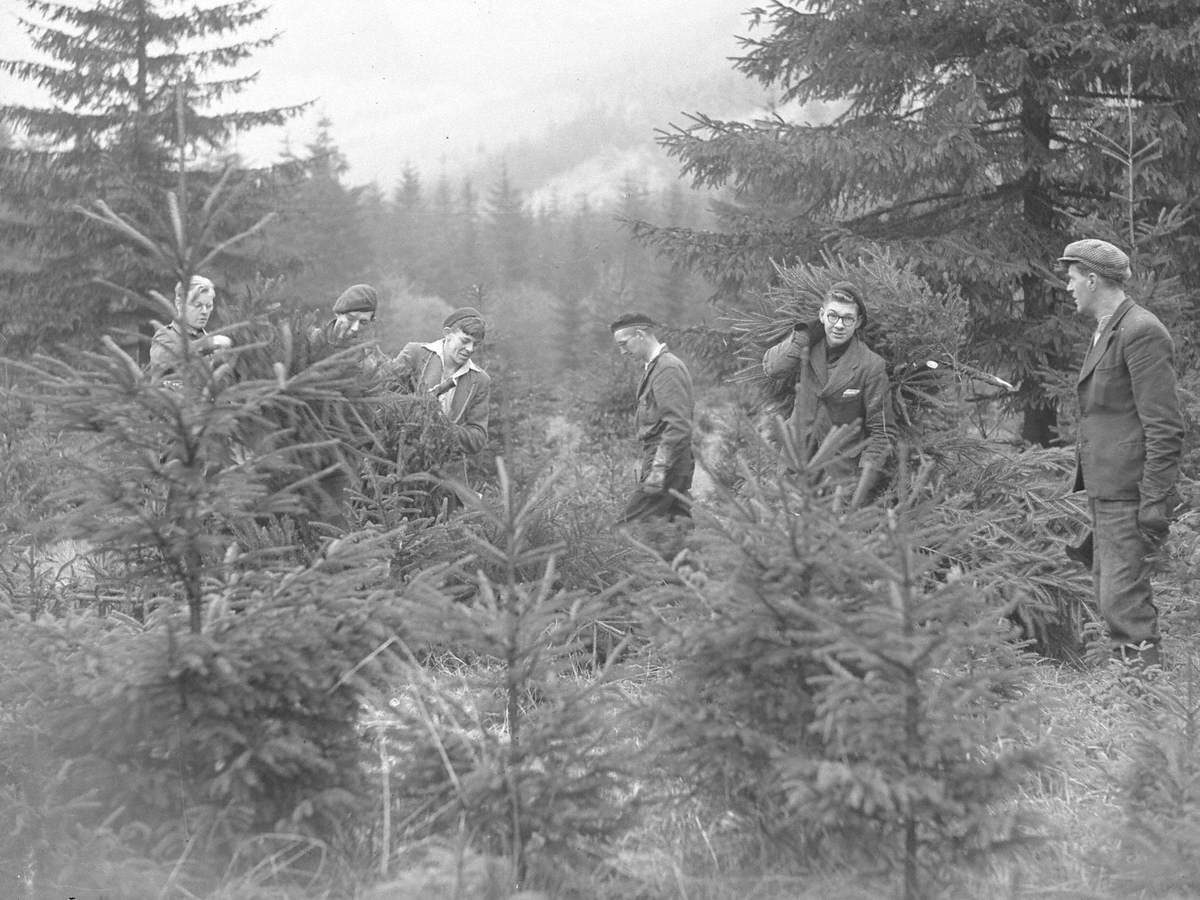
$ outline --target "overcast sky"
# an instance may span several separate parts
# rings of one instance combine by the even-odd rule
[[[283,32],[275,47],[256,54],[247,70],[260,70],[259,83],[236,102],[242,109],[315,101],[313,111],[281,133],[245,136],[237,149],[259,161],[278,152],[287,138],[298,149],[313,137],[318,116],[331,118],[334,137],[351,165],[350,180],[392,185],[407,162],[424,172],[451,171],[473,158],[481,144],[494,151],[515,137],[535,133],[548,122],[568,117],[590,100],[600,98],[631,69],[672,79],[694,62],[710,63],[738,53],[735,35],[747,33],[746,0],[273,0],[266,27]],[[26,7],[18,0],[0,0],[0,57],[30,58],[31,52],[15,20]],[[11,97],[14,85],[0,80],[0,91]]]

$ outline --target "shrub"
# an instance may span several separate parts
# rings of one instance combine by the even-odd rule
[[[610,595],[563,590],[557,586],[556,561],[563,547],[539,543],[531,527],[535,510],[551,488],[548,482],[526,498],[515,494],[500,463],[500,496],[479,510],[491,539],[477,533],[473,542],[478,559],[464,558],[457,568],[471,573],[478,592],[471,604],[454,603],[437,585],[438,571],[416,576],[401,601],[409,636],[409,688],[391,699],[381,725],[400,765],[394,779],[393,819],[402,823],[394,837],[402,842],[460,835],[474,851],[507,858],[517,884],[535,886],[558,868],[582,864],[628,825],[633,808],[626,793],[634,752],[626,741],[614,740],[616,694],[610,686],[617,670],[610,666],[586,679],[572,677],[584,652],[580,639],[586,625],[604,614]],[[441,672],[418,665],[418,656],[444,647],[466,663]]]
[[[926,469],[912,484],[902,484],[899,505],[886,511],[874,506],[846,514],[806,478],[748,479],[741,496],[728,498],[728,508],[698,531],[709,581],[648,610],[645,623],[677,660],[674,677],[653,711],[655,728],[649,740],[663,751],[669,770],[762,830],[777,848],[800,858],[870,859],[900,874],[905,897],[927,896],[950,865],[1020,843],[1026,833],[1014,793],[1020,778],[1038,759],[1018,741],[1022,709],[1013,697],[1025,671],[1001,609],[989,605],[989,585],[1007,577],[1004,556],[985,568],[967,570],[956,566],[968,523],[945,521]]]
[[[387,543],[382,540],[335,543],[317,564],[288,571],[261,570],[229,560],[229,579],[211,591],[200,633],[189,632],[185,615],[163,608],[143,626],[124,616],[97,617],[93,610],[6,628],[0,703],[9,718],[0,740],[6,819],[12,823],[0,852],[9,863],[26,860],[39,875],[61,871],[89,836],[110,831],[126,851],[160,861],[187,859],[221,873],[240,852],[246,866],[255,862],[242,845],[252,837],[275,832],[303,836],[343,849],[353,846],[367,809],[364,755],[370,750],[358,730],[362,696],[379,689],[389,669],[388,653],[378,653],[398,627],[387,584]]]

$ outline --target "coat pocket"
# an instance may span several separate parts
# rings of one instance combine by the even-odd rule
[[[833,425],[845,425],[863,419],[865,415],[862,392],[858,389],[849,389],[827,399],[826,404]]]
[[[1092,374],[1091,399],[1093,408],[1111,411],[1125,411],[1133,408],[1132,387],[1128,370],[1122,362],[1117,361],[1109,364],[1097,365]]]

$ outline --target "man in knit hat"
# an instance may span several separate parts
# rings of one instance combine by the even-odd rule
[[[867,346],[860,335],[867,322],[866,304],[860,288],[849,281],[835,282],[824,296],[817,321],[798,323],[786,337],[765,352],[762,364],[766,376],[794,378],[795,403],[787,423],[796,450],[807,462],[837,425],[847,429],[845,445],[854,449],[852,464],[858,471],[845,474],[857,476],[850,506],[856,506],[867,500],[879,482],[882,467],[891,453],[892,433],[889,385],[884,360]],[[840,474],[836,465],[830,474]]]
[[[339,295],[332,308],[333,318],[324,327],[331,346],[347,346],[361,341],[375,320],[378,307],[377,291],[369,284],[354,284]]]
[[[1112,244],[1096,238],[1069,243],[1057,261],[1067,270],[1067,290],[1073,297],[1077,312],[1095,321],[1095,328],[1076,384],[1080,411],[1073,490],[1087,492],[1092,528],[1091,566],[1098,605],[1107,625],[1114,656],[1152,666],[1160,663],[1158,618],[1150,587],[1151,558],[1167,538],[1170,514],[1177,502],[1176,488],[1184,433],[1183,417],[1176,389],[1172,338],[1158,318],[1126,296],[1124,285],[1132,275],[1128,255]]]
[[[391,364],[388,377],[409,393],[424,394],[436,400],[454,432],[458,445],[457,453],[436,474],[463,486],[467,485],[466,457],[484,449],[488,442],[488,431],[491,378],[472,358],[483,342],[486,328],[481,314],[475,307],[462,307],[452,311],[444,320],[442,337],[426,343],[412,342],[406,344]]]

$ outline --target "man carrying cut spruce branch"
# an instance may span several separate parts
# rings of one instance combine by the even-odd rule
[[[398,383],[401,389],[416,394],[424,393],[434,397],[454,431],[458,444],[458,453],[435,474],[467,488],[466,457],[487,447],[491,377],[471,359],[483,342],[486,329],[481,313],[473,307],[462,307],[451,312],[443,321],[443,337],[427,343],[408,342],[394,360],[388,375],[388,383]]]
[[[892,435],[889,384],[884,360],[867,346],[859,334],[867,324],[867,309],[861,290],[851,282],[845,281],[834,283],[824,296],[816,322],[801,322],[782,340],[764,353],[763,372],[770,377],[790,376],[795,379],[795,403],[787,425],[804,460],[811,459],[826,438],[839,426],[848,431],[847,443],[853,450],[857,473],[851,506],[858,506],[870,498],[880,479],[882,467],[891,453]]]

